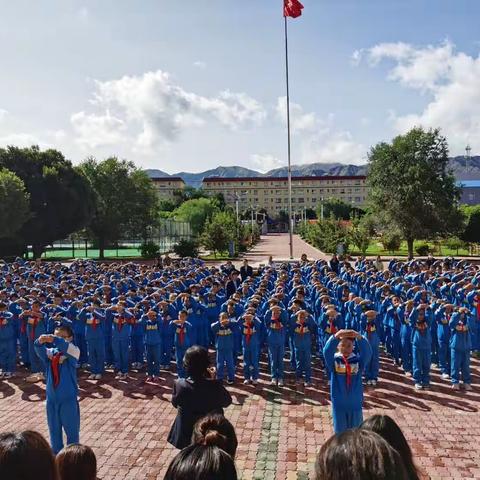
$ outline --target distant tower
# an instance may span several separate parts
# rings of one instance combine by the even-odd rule
[[[472,150],[469,144],[468,143],[465,149],[465,165],[466,169],[468,168],[467,163],[467,162],[470,163],[469,161],[471,158],[471,150]]]

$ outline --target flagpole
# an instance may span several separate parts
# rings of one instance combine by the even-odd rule
[[[289,85],[289,75],[288,52],[288,37],[287,16],[284,16],[285,34],[285,54],[286,76],[287,107],[287,134],[288,156],[288,207],[289,229],[289,237],[290,259],[293,259],[293,236],[292,213],[292,186],[291,163],[291,142],[290,119],[290,108]]]

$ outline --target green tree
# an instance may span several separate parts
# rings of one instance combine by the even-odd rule
[[[2,226],[0,230],[0,238],[4,238],[13,239],[19,230],[30,217],[29,199],[30,197],[25,188],[24,182],[16,175],[9,170],[2,168],[0,170],[0,222]]]
[[[384,249],[392,253],[393,253],[399,250],[401,246],[402,240],[400,233],[392,230],[388,230],[383,233],[381,239],[382,244]]]
[[[465,220],[465,226],[460,238],[467,243],[472,244],[472,243],[479,244],[480,242],[480,205],[475,205],[473,206],[462,206],[462,212],[464,216]]]
[[[420,238],[429,238],[439,235],[446,235],[457,232],[459,225],[458,203],[459,191],[455,184],[455,179],[448,167],[448,147],[446,139],[440,134],[438,129],[426,131],[421,128],[415,128],[406,134],[395,137],[391,144],[381,143],[373,147],[369,155],[369,171],[368,176],[369,200],[373,210],[388,225],[398,229],[407,242],[409,257],[413,258],[413,248],[414,240]]]
[[[173,213],[175,219],[190,223],[193,234],[198,236],[202,233],[205,223],[211,216],[214,212],[217,209],[211,199],[207,198],[200,198],[186,201],[176,209]]]
[[[338,220],[348,220],[351,218],[353,207],[349,204],[340,199],[335,198],[331,198],[323,201],[323,218],[329,218],[333,215],[334,218]],[[317,217],[321,219],[321,209],[322,209],[321,205],[317,209]]]
[[[61,152],[52,149],[41,151],[36,145],[29,148],[21,148],[10,146],[5,149],[0,149],[0,167],[5,168],[15,173],[24,183],[26,189],[30,196],[30,209],[31,215],[17,233],[15,244],[3,245],[2,251],[8,250],[9,254],[15,253],[20,254],[25,251],[27,245],[32,245],[34,256],[39,257],[46,246],[57,240],[66,238],[72,233],[82,228],[88,224],[95,210],[95,197],[90,184],[78,169],[73,167],[70,161],[66,160]]]
[[[211,251],[213,251],[215,256],[217,252],[219,252],[227,250],[229,243],[235,239],[237,234],[237,223],[235,217],[231,214],[227,212],[216,212],[211,218],[206,221],[204,230],[201,237],[201,244]]]
[[[93,187],[97,198],[97,207],[94,217],[90,223],[89,228],[94,238],[98,241],[100,258],[104,258],[104,251],[107,245],[118,241],[125,232],[134,232],[145,240],[148,232],[148,227],[156,221],[158,201],[153,184],[146,174],[135,167],[133,163],[124,160],[120,161],[115,156],[100,162],[93,158],[89,158],[80,165],[82,171]]]
[[[352,221],[352,226],[349,232],[349,237],[352,244],[355,245],[362,254],[365,254],[371,242],[372,237],[370,232],[368,228],[360,219],[357,218]]]

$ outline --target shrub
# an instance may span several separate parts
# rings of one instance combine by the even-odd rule
[[[156,258],[160,253],[159,246],[155,243],[151,241],[142,244],[140,248],[141,254],[143,258],[152,259],[152,258]]]
[[[401,236],[397,233],[391,232],[385,232],[382,236],[381,240],[384,250],[386,250],[392,253],[393,253],[399,250],[401,245],[402,240]]]
[[[430,248],[428,244],[422,244],[418,246],[417,246],[415,250],[419,256],[425,256],[429,254],[430,252]]]
[[[173,249],[176,254],[181,257],[198,257],[199,251],[197,242],[193,240],[186,240],[184,239],[174,246]]]

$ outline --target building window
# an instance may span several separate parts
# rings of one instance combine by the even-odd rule
[[[298,203],[304,203],[304,198],[300,197],[298,200]]]

